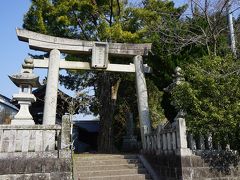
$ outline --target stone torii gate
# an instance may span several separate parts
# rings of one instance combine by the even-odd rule
[[[59,75],[59,69],[75,69],[108,71],[119,72],[135,72],[136,76],[136,82],[138,102],[138,107],[141,130],[142,143],[144,144],[144,135],[151,131],[151,126],[149,114],[148,99],[146,83],[144,74],[149,68],[143,64],[143,60],[142,56],[145,56],[151,48],[151,44],[138,44],[116,43],[99,42],[78,40],[56,37],[45,35],[22,29],[17,29],[18,40],[28,42],[30,49],[43,51],[46,52],[50,52],[49,58],[39,59],[32,59],[34,68],[48,68],[46,92],[44,108],[43,123],[45,125],[54,125],[56,120],[57,95]],[[72,62],[61,59],[60,53],[75,54],[89,54],[92,58],[91,62]],[[108,56],[115,57],[119,57],[133,58],[134,64],[111,64],[108,59]]]

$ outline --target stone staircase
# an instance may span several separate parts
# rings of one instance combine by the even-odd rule
[[[73,168],[74,176],[74,180],[151,180],[151,178],[146,169],[144,168],[137,155],[120,155],[100,154],[83,154],[79,155],[74,155],[73,165],[74,169]]]

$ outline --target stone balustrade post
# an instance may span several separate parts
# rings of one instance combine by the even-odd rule
[[[213,147],[213,143],[212,136],[210,133],[207,137],[207,149],[211,150]]]
[[[201,134],[199,138],[201,139],[199,139],[200,143],[200,150],[205,150],[205,140],[204,142],[205,139]]]
[[[194,138],[192,134],[188,134],[187,138],[188,140],[189,146],[191,150],[196,150],[197,148],[196,144],[196,140]]]
[[[156,138],[157,146],[157,150],[160,150],[161,146],[160,141],[160,134],[158,132],[156,137],[157,139]]]
[[[165,152],[167,149],[167,139],[166,134],[162,134],[163,140],[163,151]]]
[[[155,152],[156,152],[158,148],[157,145],[157,135],[154,135],[154,148]]]
[[[167,148],[169,152],[173,149],[172,148],[171,145],[172,147],[171,139],[171,135],[168,131],[167,136]]]
[[[172,132],[172,147],[174,151],[177,149],[176,142],[176,132]]]
[[[151,154],[153,152],[154,148],[154,140],[153,136],[150,136],[151,146]]]
[[[64,115],[62,118],[62,123],[61,138],[59,154],[59,157],[64,158],[66,158],[70,157],[71,153],[70,149],[71,147],[71,127],[70,116],[68,115]]]
[[[187,141],[186,130],[186,126],[185,119],[183,118],[177,118],[175,119],[176,123],[177,139],[178,150],[177,154],[182,155],[180,156],[184,156],[191,155],[191,151],[190,150],[187,146]]]

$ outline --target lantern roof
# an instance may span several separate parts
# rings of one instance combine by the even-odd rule
[[[9,77],[14,84],[18,87],[21,85],[31,85],[32,87],[36,87],[36,88],[41,86],[41,84],[39,82],[39,76],[36,75],[32,73],[21,72],[23,73],[19,73],[14,75],[9,76]]]

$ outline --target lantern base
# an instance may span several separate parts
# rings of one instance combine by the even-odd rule
[[[33,120],[29,120],[23,119],[25,120],[18,120],[14,119],[11,121],[11,125],[35,125],[35,123]]]

